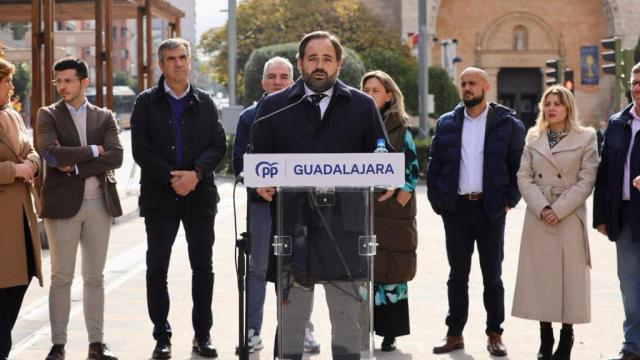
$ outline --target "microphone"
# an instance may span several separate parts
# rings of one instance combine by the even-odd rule
[[[310,96],[306,94],[305,94],[297,101],[273,112],[263,116],[259,118],[254,121],[253,126],[256,123],[268,118],[279,113],[289,109],[297,105]]]

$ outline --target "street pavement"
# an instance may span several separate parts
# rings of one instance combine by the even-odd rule
[[[447,333],[444,321],[447,309],[446,283],[448,271],[444,241],[444,231],[441,219],[428,206],[425,184],[417,190],[419,243],[417,277],[408,284],[411,321],[411,335],[397,338],[398,351],[388,353],[376,351],[376,359],[385,360],[440,359],[473,360],[498,359],[488,355],[484,333],[485,313],[482,301],[482,281],[476,253],[469,283],[470,303],[469,318],[465,331],[465,349],[444,355],[433,355],[430,349]],[[149,359],[155,343],[151,335],[152,325],[147,315],[145,281],[145,262],[146,240],[144,224],[137,211],[137,181],[140,171],[133,171],[129,131],[120,134],[125,150],[125,162],[117,174],[124,213],[112,227],[110,245],[105,274],[105,340],[121,360]],[[592,278],[592,323],[575,326],[574,359],[606,359],[618,351],[621,344],[623,313],[617,277],[614,245],[594,231],[590,230],[593,263]],[[221,200],[215,224],[214,266],[215,278],[213,307],[214,324],[211,334],[221,360],[236,359],[238,301],[234,251],[235,247],[234,220],[233,179],[222,178],[218,181]],[[510,316],[525,206],[522,202],[507,216],[505,236],[505,258],[503,267],[506,313],[503,338],[510,354],[502,359],[535,359],[539,343],[538,323]],[[50,264],[48,251],[43,251],[43,264],[45,287],[41,288],[32,282],[13,333],[14,345],[10,359],[43,360],[51,345],[48,318],[48,287],[50,283]],[[192,329],[191,324],[191,279],[184,233],[181,229],[174,246],[168,281],[171,298],[170,322],[173,329],[173,359],[201,359],[191,352]],[[86,359],[87,339],[83,316],[80,265],[78,260],[75,283],[72,288],[71,315],[68,334],[67,360]],[[330,359],[330,327],[322,287],[317,288],[312,318],[321,347],[320,354],[305,357],[314,360]],[[267,295],[262,333],[264,349],[251,355],[251,360],[271,359],[276,318],[275,295],[270,284]],[[238,231],[244,230],[245,198],[244,188],[238,186],[235,198]],[[380,346],[381,338],[376,337],[376,349]],[[557,339],[560,325],[554,324]]]

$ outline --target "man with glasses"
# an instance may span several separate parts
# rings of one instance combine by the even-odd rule
[[[623,346],[619,354],[610,360],[640,360],[640,276],[640,224],[637,220],[640,213],[640,62],[632,68],[631,80],[629,83],[632,103],[609,119],[601,152],[601,159],[595,186],[593,210],[593,225],[601,233],[616,243],[618,273],[625,315],[623,326],[624,336]],[[618,165],[623,162],[623,166]]]
[[[77,58],[64,58],[54,65],[55,79],[53,83],[62,100],[47,107],[41,108],[37,115],[37,146],[48,164],[42,191],[42,213],[50,246],[51,266],[51,283],[49,297],[50,320],[53,346],[45,360],[64,360],[70,309],[70,292],[75,270],[77,249],[81,245],[84,315],[89,341],[88,359],[114,360],[118,358],[103,344],[104,278],[103,273],[106,259],[112,218],[122,214],[113,171],[121,166],[123,158],[123,149],[119,141],[115,119],[112,112],[89,103],[86,98],[86,91],[89,84],[87,63]]]

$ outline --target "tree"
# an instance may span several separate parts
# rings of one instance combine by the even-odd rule
[[[460,98],[456,87],[451,80],[447,71],[441,67],[429,67],[428,71],[429,81],[429,93],[434,95],[434,105],[435,109],[431,109],[434,116],[436,118],[447,112],[452,110],[460,101]]]
[[[635,47],[634,52],[635,63],[639,63],[640,61],[640,37],[639,37]]]
[[[304,0],[246,0],[239,4],[237,11],[238,55],[238,84],[243,84],[244,68],[251,53],[255,49],[270,45],[298,42],[305,33],[321,29],[336,34],[344,45],[360,53],[368,49],[382,49],[390,51],[398,57],[412,59],[409,48],[402,43],[400,34],[387,28],[382,20],[374,15],[359,0],[331,0],[311,2]],[[199,46],[202,51],[213,56],[211,64],[203,68],[211,70],[217,81],[225,86],[228,82],[227,75],[227,50],[226,43],[227,29],[226,25],[221,28],[208,30],[201,39]],[[241,102],[244,91],[243,86],[238,86]]]
[[[418,77],[419,71],[417,63],[413,57],[407,57],[399,56],[391,50],[383,49],[370,49],[360,53],[367,71],[380,70],[389,74],[394,80],[404,95],[406,111],[411,114],[418,115]]]
[[[263,73],[264,63],[275,56],[280,56],[288,59],[295,65],[295,56],[297,52],[298,43],[289,43],[268,46],[254,50],[246,64],[244,71],[244,82],[246,105],[259,98],[262,94],[261,81]],[[342,67],[340,71],[340,79],[350,86],[359,87],[360,80],[364,74],[364,66],[360,58],[356,52],[348,48],[344,48]],[[294,79],[301,75],[294,65]]]
[[[13,76],[14,91],[15,95],[19,96],[22,102],[25,102],[29,97],[30,92],[31,88],[31,74],[30,67],[28,62],[17,62],[13,64],[17,67]]]

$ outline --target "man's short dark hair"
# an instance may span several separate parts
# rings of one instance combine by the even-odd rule
[[[164,62],[163,51],[166,50],[172,50],[182,46],[185,48],[188,57],[191,58],[190,49],[190,44],[187,40],[180,38],[169,38],[161,42],[157,49],[157,55],[159,64]]]
[[[336,54],[336,59],[339,63],[342,59],[342,47],[338,38],[334,35],[328,32],[324,31],[317,31],[306,34],[303,38],[300,43],[296,59],[303,60],[305,51],[307,45],[311,40],[320,39],[328,39],[332,44],[335,50]]]
[[[88,66],[86,62],[76,57],[67,57],[58,61],[54,64],[53,71],[62,71],[71,69],[75,69],[78,76],[80,80],[88,78]]]
[[[632,69],[632,72],[633,74],[640,73],[640,62],[636,64],[635,64]]]

